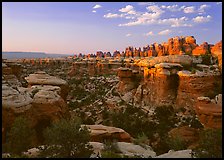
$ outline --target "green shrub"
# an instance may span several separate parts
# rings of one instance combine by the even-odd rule
[[[89,158],[92,153],[92,148],[88,143],[90,139],[89,131],[85,128],[81,128],[81,123],[80,119],[74,119],[70,121],[69,121],[62,119],[62,120],[56,123],[44,130],[44,134],[45,142],[48,147],[45,148],[41,153],[40,157],[52,157],[71,158],[73,157],[78,158],[76,157],[83,158]]]
[[[156,130],[161,136],[167,134],[167,132],[172,128],[176,126],[174,126],[177,121],[177,120],[173,106],[169,105],[168,106],[166,105],[162,105],[164,106],[160,106],[156,107],[155,112],[154,119],[157,120],[158,123],[156,127]]]
[[[22,154],[20,153],[28,150],[31,146],[32,148],[32,139],[35,135],[35,131],[32,129],[30,127],[29,121],[25,118],[21,116],[20,116],[16,118],[13,124],[11,129],[7,135],[7,139],[5,147],[6,147],[5,150],[7,152],[15,154],[20,156]]]
[[[148,144],[148,138],[143,132],[141,135],[140,133],[134,141],[134,144],[140,145],[144,144]]]
[[[102,151],[101,156],[101,158],[123,158],[120,154],[112,152],[113,151]]]
[[[207,129],[200,132],[199,146],[194,149],[193,150],[193,157],[200,158],[222,158],[222,129]]]
[[[201,55],[202,59],[202,64],[209,65],[211,65],[211,54],[207,53],[203,55]]]
[[[143,112],[141,109],[128,104],[126,104],[127,106],[124,110],[123,112],[111,112],[110,115],[111,115],[110,117],[112,124],[112,126],[124,129],[127,132],[132,136],[135,137],[137,137],[139,133],[143,133],[149,137],[151,137],[152,136],[154,131],[155,125],[151,120],[149,120],[147,113]]]
[[[169,148],[176,151],[181,150],[187,149],[187,145],[185,141],[183,140],[181,140],[183,139],[179,136],[175,137],[171,137],[166,140],[167,145],[168,143]]]

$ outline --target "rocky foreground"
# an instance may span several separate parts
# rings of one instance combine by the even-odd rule
[[[115,140],[120,155],[131,157],[136,156],[147,158],[150,157],[161,158],[166,157],[191,158],[191,152],[198,144],[199,134],[199,130],[210,128],[222,128],[222,41],[212,46],[205,42],[201,45],[197,45],[193,36],[188,37],[177,37],[169,39],[168,43],[158,44],[153,44],[147,47],[143,47],[143,50],[139,49],[127,48],[123,54],[116,51],[116,56],[103,58],[99,56],[94,58],[89,55],[83,58],[69,59],[41,59],[31,60],[27,59],[12,61],[4,60],[2,64],[2,136],[3,144],[7,142],[6,137],[16,117],[23,115],[31,122],[30,128],[35,129],[37,137],[33,137],[32,143],[36,146],[43,144],[43,130],[51,124],[62,119],[68,119],[78,116],[83,120],[83,126],[86,126],[90,131],[91,140],[90,144],[94,147],[94,152],[91,157],[101,156],[101,152],[105,147],[104,140]],[[114,120],[112,114],[128,113],[127,119],[135,114],[127,112],[129,107],[144,115],[144,118],[136,117],[136,121],[139,119],[146,119],[147,123],[151,123],[159,127],[164,127],[164,133],[159,130],[148,134],[153,136],[144,143],[136,143],[137,135],[129,128],[120,128],[121,124]],[[162,134],[167,135],[166,139],[174,137],[180,136],[187,146],[185,150],[176,151],[162,150],[163,142]],[[174,109],[171,113],[175,118],[167,120],[173,125],[166,121],[165,126],[160,125],[161,121],[156,114],[156,110],[170,105]],[[37,157],[39,150],[37,147],[23,153],[29,157]],[[201,123],[195,126],[193,122]]]

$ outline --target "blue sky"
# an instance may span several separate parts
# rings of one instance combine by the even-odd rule
[[[57,2],[2,2],[2,39],[3,51],[31,51],[51,53],[64,53],[66,54],[81,53],[85,54],[90,53],[95,53],[99,50],[112,52],[116,50],[123,51],[127,46],[142,47],[155,42],[160,43],[167,42],[168,38],[176,36],[189,36],[193,35],[196,39],[198,45],[205,41],[209,43],[214,44],[222,39],[222,2],[65,2],[67,3]]]

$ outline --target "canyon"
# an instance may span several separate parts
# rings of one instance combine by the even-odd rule
[[[69,119],[76,116],[81,117],[84,123],[91,131],[91,143],[100,146],[104,139],[116,140],[124,154],[131,155],[135,153],[128,153],[123,149],[126,147],[138,148],[139,152],[144,152],[141,157],[156,157],[160,152],[155,153],[153,149],[161,145],[161,137],[155,136],[159,133],[153,133],[153,137],[147,145],[150,148],[143,150],[137,146],[132,146],[136,137],[123,128],[118,127],[113,125],[107,114],[111,112],[120,113],[131,106],[145,112],[147,118],[154,123],[153,115],[158,108],[172,106],[173,110],[177,116],[178,122],[169,131],[169,135],[181,135],[183,139],[187,141],[188,149],[194,149],[197,143],[199,128],[189,127],[189,124],[182,119],[193,119],[194,116],[201,125],[203,129],[214,128],[212,129],[222,128],[222,40],[215,45],[205,42],[200,45],[196,44],[196,39],[192,36],[168,38],[168,42],[160,44],[155,43],[142,48],[127,47],[124,52],[115,51],[113,57],[109,54],[104,54],[100,52],[96,55],[75,56],[71,58],[55,58],[21,59],[11,60],[3,59],[2,68],[2,142],[7,143],[6,137],[16,117],[23,115],[31,122],[30,128],[34,128],[37,136],[33,138],[33,144],[38,145],[43,145],[43,130],[55,122],[60,121],[60,119]]]

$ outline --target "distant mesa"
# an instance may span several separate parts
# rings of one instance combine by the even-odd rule
[[[5,59],[14,59],[29,58],[49,58],[64,57],[68,56],[70,55],[62,54],[49,54],[42,52],[2,52],[2,58]]]

